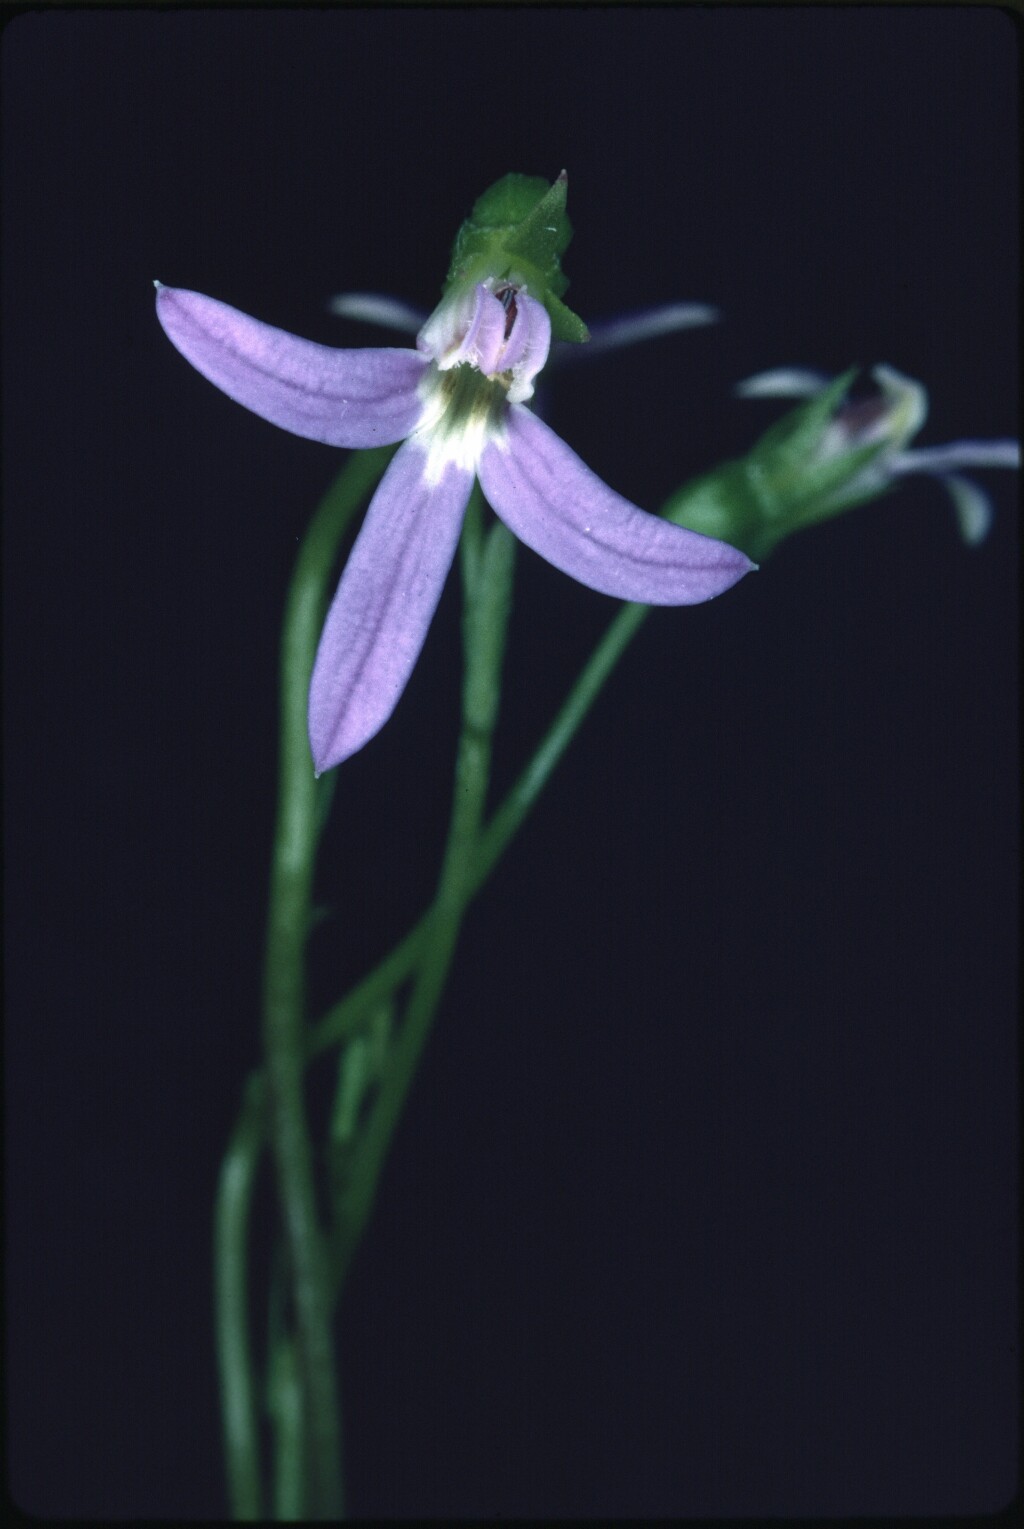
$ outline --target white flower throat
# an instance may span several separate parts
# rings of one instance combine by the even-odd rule
[[[428,453],[426,472],[430,482],[438,482],[448,464],[473,473],[488,441],[501,442],[508,406],[527,401],[534,392],[533,381],[547,360],[550,344],[550,321],[543,304],[530,297],[525,287],[491,278],[472,289],[459,291],[445,299],[421,330],[416,347],[433,361],[419,389],[425,410],[415,432]]]

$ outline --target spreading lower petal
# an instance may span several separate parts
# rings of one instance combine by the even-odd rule
[[[952,499],[958,525],[963,539],[968,545],[975,546],[980,545],[988,535],[993,519],[993,511],[991,499],[978,485],[958,474],[947,473],[939,476],[938,481],[946,488]]]
[[[313,669],[309,701],[309,737],[317,774],[350,757],[378,732],[393,712],[419,655],[454,556],[472,484],[472,473],[450,462],[437,483],[427,483],[426,454],[420,442],[410,440],[398,451],[379,485],[346,566],[325,623]]]
[[[595,590],[623,599],[665,605],[698,603],[723,592],[756,566],[739,550],[644,512],[604,484],[559,437],[528,410],[516,404],[508,410],[506,433],[486,444],[477,471],[488,502],[519,539],[558,568]]]
[[[933,448],[914,448],[895,453],[889,460],[890,471],[898,475],[917,472],[946,473],[962,467],[982,469],[993,468],[1019,469],[1021,462],[1021,446],[1017,440],[964,440]]]
[[[170,340],[192,365],[231,398],[267,420],[298,435],[336,446],[363,448],[401,441],[416,427],[424,408],[416,390],[429,363],[413,349],[336,349],[307,341],[250,317],[228,305],[195,292],[157,286],[157,315]]]

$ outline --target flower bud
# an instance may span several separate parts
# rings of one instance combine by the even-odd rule
[[[665,513],[675,522],[737,546],[759,561],[784,537],[888,491],[895,476],[888,464],[924,422],[927,404],[923,387],[889,368],[878,367],[872,372],[880,392],[868,400],[844,402],[856,370],[852,369],[828,384],[802,374],[779,372],[753,379],[738,390],[748,396],[813,391],[813,395],[777,422],[742,460],[730,462],[677,491]]]

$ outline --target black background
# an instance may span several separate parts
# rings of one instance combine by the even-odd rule
[[[275,779],[275,643],[296,541],[342,458],[270,427],[219,395],[175,354],[154,319],[152,278],[208,293],[328,344],[390,343],[325,311],[330,293],[370,289],[433,305],[456,227],[478,192],[507,170],[570,175],[569,301],[587,320],[678,297],[719,304],[724,322],[579,369],[554,391],[550,421],[613,486],[652,509],[685,478],[747,448],[780,407],[731,397],[735,381],[767,366],[889,363],[928,383],[932,411],[919,443],[1017,434],[1016,29],[996,9],[62,12],[21,16],[3,33],[3,234],[7,969],[7,1383],[10,1485],[18,1504],[38,1514],[199,1518],[224,1512],[212,1338],[209,1233],[215,1175],[244,1074],[258,1057],[258,978]],[[718,602],[652,616],[474,911],[342,1310],[339,1338],[351,1509],[358,1515],[669,1515],[971,1512],[994,1509],[1016,1492],[1017,1317],[1015,1303],[1016,479],[990,473],[996,525],[980,550],[962,546],[944,493],[928,479],[792,543]],[[458,596],[453,578],[406,696],[383,734],[342,770],[317,890],[334,912],[313,943],[318,997],[334,998],[402,934],[430,897],[446,820],[458,690]],[[494,788],[509,784],[615,607],[521,553]]]

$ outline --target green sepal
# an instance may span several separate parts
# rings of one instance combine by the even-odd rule
[[[858,369],[855,365],[833,380],[830,384],[776,422],[760,439],[754,448],[755,452],[773,453],[777,451],[790,455],[795,459],[805,460],[812,452],[856,376]]]
[[[719,467],[683,486],[668,500],[663,513],[667,519],[686,528],[728,543],[746,551],[748,542],[758,530],[761,520],[760,505],[749,480],[744,460],[723,462]]]
[[[585,325],[560,299],[569,285],[559,262],[572,237],[572,226],[565,211],[568,178],[564,170],[551,185],[543,179],[511,172],[489,187],[476,201],[469,218],[460,227],[453,246],[451,260],[443,291],[447,294],[454,286],[471,286],[489,278],[527,287],[531,295],[544,304],[552,321],[552,338],[582,343],[590,337]]]
[[[550,290],[545,299],[545,305],[551,321],[552,339],[582,344],[590,339],[589,331],[585,323],[555,295]]]
[[[539,269],[558,274],[558,261],[572,239],[572,228],[566,213],[567,176],[564,170],[514,230],[505,247],[512,253],[521,256]]]
[[[543,177],[526,175],[516,172],[509,172],[491,185],[476,199],[470,217],[464,227],[471,225],[481,229],[513,229],[526,222],[539,201],[547,196],[552,188]]]

